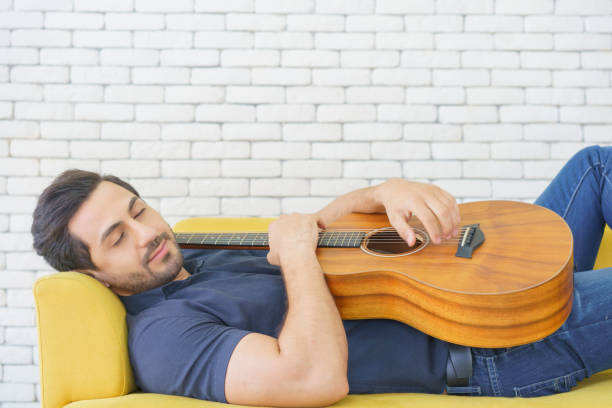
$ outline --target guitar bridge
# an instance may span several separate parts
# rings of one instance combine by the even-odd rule
[[[474,224],[466,226],[459,243],[456,254],[457,257],[472,258],[473,251],[484,242],[485,237],[482,231],[479,227],[479,224]]]

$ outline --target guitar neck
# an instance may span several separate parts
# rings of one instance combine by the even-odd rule
[[[236,232],[234,233],[179,233],[175,234],[177,242],[181,248],[211,248],[244,247],[245,249],[254,248],[269,248],[269,238],[267,233],[263,232]],[[325,248],[358,248],[361,244],[365,236],[365,232],[355,231],[323,231],[319,233],[318,247]]]

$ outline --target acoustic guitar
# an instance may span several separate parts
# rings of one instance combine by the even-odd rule
[[[335,222],[319,234],[317,255],[328,285],[343,319],[359,319],[382,318],[400,321],[437,338],[457,344],[480,347],[508,347],[533,342],[550,334],[560,327],[570,313],[573,297],[573,246],[572,233],[563,219],[551,210],[527,203],[508,201],[481,201],[459,205],[462,224],[459,236],[437,245],[432,244],[427,233],[419,222],[411,223],[417,236],[417,243],[411,247],[391,227],[385,214],[351,214]],[[237,248],[266,249],[268,242],[266,230],[259,232],[238,232],[176,233],[177,241],[182,248]]]

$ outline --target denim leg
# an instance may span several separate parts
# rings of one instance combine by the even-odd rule
[[[568,224],[573,234],[574,242],[574,267],[576,271],[592,270],[601,240],[605,223],[612,226],[612,147],[591,146],[582,150],[574,155],[566,164],[538,199],[535,203],[550,209],[562,216]]]

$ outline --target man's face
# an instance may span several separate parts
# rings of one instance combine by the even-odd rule
[[[129,191],[114,183],[103,181],[98,186],[81,206],[69,222],[68,228],[71,234],[82,240],[89,248],[92,261],[98,270],[84,270],[83,272],[94,277],[111,288],[117,294],[127,296],[157,287],[175,279],[185,272],[182,268],[183,259],[170,227],[156,211]]]

